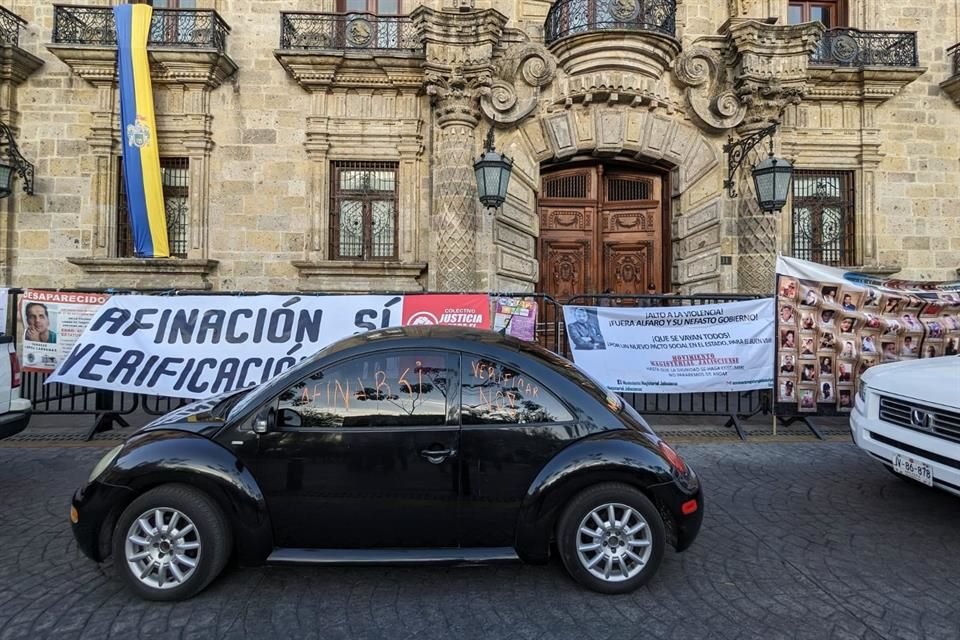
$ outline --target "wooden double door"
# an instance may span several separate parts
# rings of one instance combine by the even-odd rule
[[[647,293],[651,283],[658,293],[663,291],[666,257],[664,211],[665,178],[660,175],[624,168],[605,167],[598,164],[542,173],[540,198],[538,204],[540,227],[539,255],[540,269],[540,291],[562,302],[576,295],[609,292],[625,295]]]

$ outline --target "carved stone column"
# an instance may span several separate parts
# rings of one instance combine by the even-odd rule
[[[799,103],[809,88],[807,63],[822,34],[823,26],[818,23],[808,23],[797,25],[777,25],[751,20],[732,19],[725,25],[728,46],[726,52],[728,65],[733,68],[733,91],[747,112],[736,130],[740,136],[746,136],[780,120],[785,107]],[[738,290],[747,293],[769,293],[774,287],[776,255],[781,234],[781,217],[759,211],[749,170],[753,162],[745,162],[735,179],[740,198],[737,204],[738,265]],[[754,161],[764,156],[768,142],[764,141],[753,151]]]
[[[425,41],[426,56],[424,82],[433,107],[432,224],[433,228],[434,260],[430,267],[433,289],[440,291],[473,291],[478,287],[476,250],[478,205],[474,172],[475,130],[480,121],[480,97],[489,93],[492,82],[492,56],[507,18],[495,10],[458,12],[434,10],[421,6],[411,15]]]

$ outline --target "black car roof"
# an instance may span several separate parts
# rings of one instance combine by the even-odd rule
[[[374,343],[378,346],[382,346],[392,341],[404,341],[412,339],[437,340],[448,340],[452,342],[471,342],[498,345],[496,346],[518,349],[530,344],[512,336],[503,335],[493,331],[468,327],[432,325],[393,327],[375,330],[349,337],[332,344],[323,352],[325,356],[336,352]]]

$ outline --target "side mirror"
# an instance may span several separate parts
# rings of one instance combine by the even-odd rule
[[[275,409],[272,407],[267,410],[260,412],[255,418],[253,422],[253,431],[258,434],[267,434],[275,425]]]
[[[301,427],[302,423],[300,414],[293,409],[285,408],[280,410],[279,417],[279,426],[296,428]]]

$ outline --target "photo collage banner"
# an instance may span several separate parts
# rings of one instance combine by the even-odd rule
[[[777,263],[776,362],[778,411],[827,414],[849,412],[853,407],[858,376],[871,367],[882,363],[926,357],[956,356],[960,350],[960,282],[915,282],[884,278],[780,256]]]

